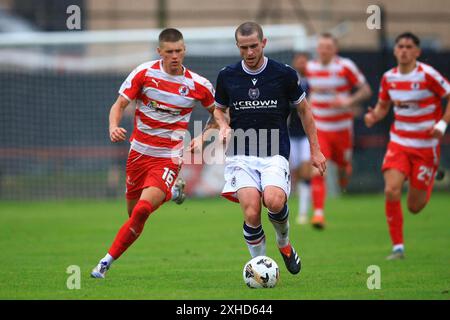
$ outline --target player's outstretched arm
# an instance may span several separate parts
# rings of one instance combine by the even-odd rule
[[[209,110],[211,114],[206,123],[203,132],[192,140],[189,145],[188,151],[193,153],[202,149],[204,143],[210,139],[218,129],[220,131],[220,127],[216,119],[214,114],[215,108],[212,108]],[[229,113],[227,108],[224,113],[226,123],[229,124]]]
[[[297,106],[297,112],[301,120],[304,129],[309,141],[311,152],[311,164],[318,169],[320,174],[323,175],[326,170],[326,160],[322,153],[318,142],[316,126],[308,103],[306,99],[303,99]]]
[[[187,150],[189,152],[193,153],[201,150],[205,141],[208,140],[211,135],[213,131],[218,129],[218,125],[214,117],[214,112],[215,108],[211,106],[211,108],[207,110],[210,112],[210,115],[201,134],[196,137],[192,139]]]
[[[371,127],[381,120],[385,118],[389,111],[391,105],[391,101],[379,100],[378,101],[375,107],[376,108],[373,108],[369,107],[367,112],[364,117],[364,121],[367,127],[369,128]]]
[[[126,140],[126,135],[127,131],[123,128],[119,127],[125,108],[129,105],[129,101],[125,98],[120,95],[112,106],[110,110],[109,119],[109,130],[110,138],[112,142],[118,142]]]
[[[447,103],[445,112],[443,116],[440,121],[436,124],[435,124],[431,130],[431,135],[436,138],[440,138],[444,135],[448,125],[449,122],[450,124],[450,95],[447,95]]]

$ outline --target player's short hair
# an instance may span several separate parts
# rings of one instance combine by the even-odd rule
[[[414,44],[418,47],[420,47],[420,41],[419,37],[414,34],[411,32],[404,32],[397,36],[395,40],[395,44],[396,44],[402,39],[408,39],[412,40]]]
[[[329,39],[331,39],[333,41],[336,46],[338,46],[338,41],[337,39],[333,34],[328,32],[325,32],[320,34],[320,38]]]
[[[159,35],[159,44],[161,45],[162,42],[176,42],[180,40],[183,40],[183,36],[181,32],[179,30],[172,28],[167,28],[163,30],[162,30],[160,34]]]
[[[248,21],[249,22],[245,22],[238,26],[238,27],[235,32],[235,37],[236,43],[238,40],[238,34],[244,36],[249,36],[255,33],[256,31],[259,40],[262,41],[264,37],[262,27],[258,24],[256,22]]]

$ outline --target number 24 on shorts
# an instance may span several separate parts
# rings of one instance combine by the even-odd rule
[[[429,184],[432,178],[433,174],[433,168],[431,168],[427,167],[423,165],[419,167],[419,172],[417,176],[417,179],[421,181],[423,181],[427,184]]]

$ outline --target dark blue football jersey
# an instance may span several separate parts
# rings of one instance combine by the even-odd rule
[[[291,111],[291,114],[288,121],[288,126],[289,134],[291,138],[302,138],[306,136],[306,134],[303,127],[296,108],[294,106]],[[306,95],[308,95],[309,87],[307,81],[305,77],[300,77],[300,85],[302,89],[306,92]]]
[[[299,84],[299,79],[296,71],[289,66],[264,57],[264,63],[259,70],[253,71],[247,68],[243,61],[223,68],[219,73],[216,84],[215,100],[217,108],[229,108],[230,116],[230,126],[234,131],[234,135],[228,150],[228,155],[249,155],[261,157],[279,155],[289,159],[290,145],[287,123],[287,119],[291,111],[291,105],[300,103],[306,95]]]

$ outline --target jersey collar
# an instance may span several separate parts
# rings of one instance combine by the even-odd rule
[[[242,69],[248,74],[252,75],[256,75],[262,72],[266,67],[268,62],[268,58],[264,56],[264,61],[260,68],[259,68],[256,70],[252,70],[248,68],[245,64],[243,60],[241,62]]]
[[[183,74],[181,75],[172,75],[166,72],[163,68],[163,60],[161,59],[159,60],[160,68],[161,72],[167,75],[167,76],[174,77],[185,77],[187,72],[186,66],[182,65],[183,70]]]

